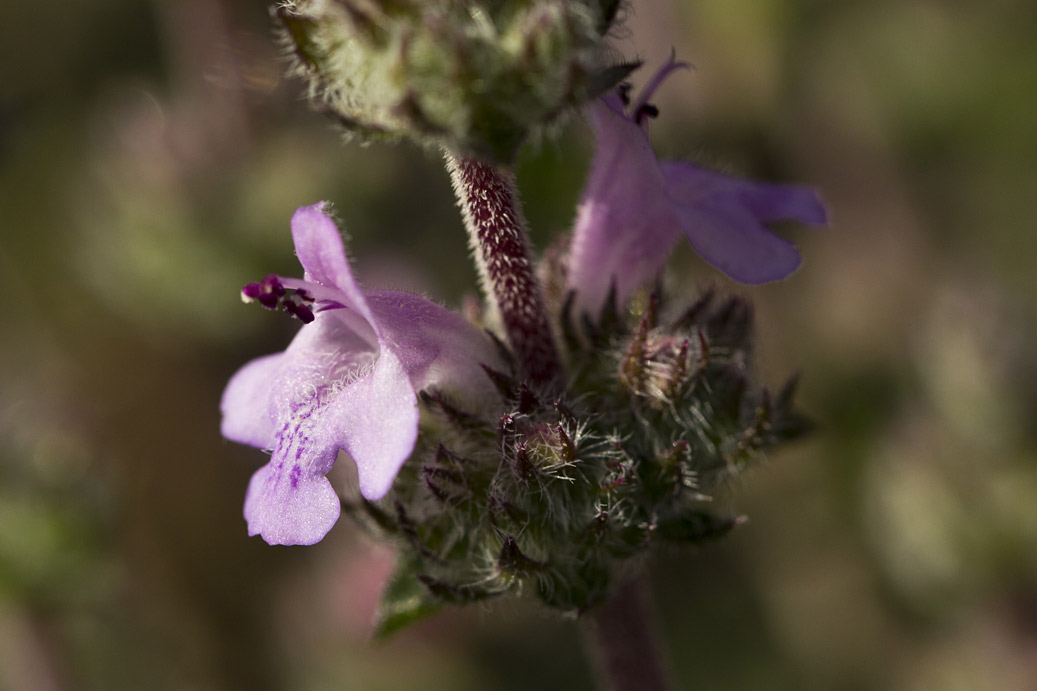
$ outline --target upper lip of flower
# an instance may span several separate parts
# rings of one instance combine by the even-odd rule
[[[613,289],[620,304],[630,297],[635,288],[655,278],[676,240],[684,234],[704,259],[735,280],[751,284],[779,280],[796,270],[801,259],[792,244],[768,230],[765,223],[789,219],[809,225],[827,225],[827,213],[817,193],[809,187],[750,182],[682,162],[658,162],[647,136],[647,119],[657,113],[648,101],[673,70],[688,66],[672,58],[655,73],[638,98],[630,105],[626,90],[614,90],[588,108],[597,147],[576,219],[569,263],[568,285],[576,294],[576,309],[597,315]]]
[[[690,69],[690,64],[675,60],[675,53],[671,53],[670,59],[660,67],[640,93],[636,101],[630,105],[626,115],[628,119],[643,127],[646,123],[646,117],[654,117],[657,112],[649,102],[657,90],[671,73],[679,69]],[[622,99],[622,95],[618,94]]]
[[[285,351],[247,363],[229,382],[221,403],[224,437],[273,450],[270,462],[254,474],[246,497],[245,514],[251,534],[260,534],[271,544],[311,544],[322,539],[340,515],[340,501],[326,477],[340,449],[347,451],[357,464],[361,494],[372,500],[383,497],[414,447],[418,426],[417,391],[433,385],[474,397],[493,394],[491,384],[482,375],[479,363],[500,368],[499,356],[487,337],[454,313],[426,299],[397,291],[363,291],[352,275],[338,229],[321,203],[298,209],[292,219],[293,238],[306,278],[263,281],[303,293],[316,312]]]

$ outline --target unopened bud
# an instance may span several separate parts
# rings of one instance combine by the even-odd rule
[[[308,79],[312,98],[351,134],[367,139],[406,137],[500,163],[509,163],[528,134],[615,86],[633,69],[633,65],[614,65],[608,61],[603,38],[614,20],[618,3],[613,0],[540,0],[536,2],[458,2],[451,0],[406,0],[390,3],[367,0],[299,0],[279,6],[276,15],[284,29],[285,42],[296,57],[296,72]]]

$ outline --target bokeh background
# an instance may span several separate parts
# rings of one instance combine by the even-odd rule
[[[225,380],[250,357],[284,348],[296,325],[238,301],[239,286],[270,272],[297,273],[287,226],[295,206],[331,199],[345,222],[358,273],[371,286],[415,286],[452,305],[475,285],[449,184],[436,156],[405,146],[345,147],[327,121],[307,110],[299,83],[283,80],[265,3],[240,0],[42,0],[7,6],[0,32],[0,614],[0,690],[592,689],[576,625],[520,601],[449,611],[381,645],[368,642],[370,615],[392,556],[343,521],[315,548],[272,548],[246,534],[240,510],[246,481],[263,456],[219,438],[217,402]],[[674,258],[675,273],[749,293],[758,304],[761,374],[772,382],[802,371],[802,405],[819,424],[814,437],[778,452],[719,500],[752,520],[724,543],[706,551],[660,553],[648,565],[667,647],[681,689],[1030,690],[1037,688],[1037,333],[1037,5],[1026,0],[691,0],[673,3],[633,0],[618,50],[657,65],[673,48],[696,69],[674,76],[660,95],[653,139],[663,157],[689,157],[754,177],[817,184],[835,219],[829,231],[789,230],[807,258],[800,273],[783,283],[750,290],[727,284],[687,250]],[[570,223],[591,149],[585,127],[576,123],[525,154],[518,172],[536,244],[542,248]]]

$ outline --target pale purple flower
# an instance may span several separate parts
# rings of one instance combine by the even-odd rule
[[[618,303],[622,304],[637,287],[654,279],[680,236],[686,237],[705,260],[738,282],[756,284],[784,278],[797,269],[801,258],[792,244],[768,230],[765,223],[787,219],[810,225],[826,225],[827,215],[818,194],[810,187],[749,182],[683,162],[659,162],[648,139],[647,120],[658,113],[648,102],[658,87],[673,70],[687,65],[670,60],[653,78],[635,103],[627,107],[626,91],[614,90],[588,108],[597,148],[578,210],[569,262],[568,284],[576,293],[576,309],[596,314],[601,308],[614,284]]]
[[[416,392],[431,387],[475,404],[493,395],[492,385],[479,365],[501,368],[495,347],[487,336],[457,314],[421,297],[399,291],[363,291],[352,275],[338,228],[320,203],[297,210],[290,221],[297,255],[305,271],[304,280],[268,276],[262,283],[246,286],[242,296],[274,308],[278,303],[307,323],[284,352],[259,358],[247,364],[232,377],[222,397],[222,434],[229,439],[272,451],[270,461],[253,475],[247,491],[244,512],[250,535],[260,534],[269,544],[312,544],[322,539],[339,517],[341,501],[326,476],[342,449],[357,463],[360,493],[370,501],[383,497],[416,444],[419,415]]]

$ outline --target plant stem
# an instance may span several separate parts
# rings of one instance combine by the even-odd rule
[[[582,620],[586,644],[596,665],[601,686],[604,691],[668,691],[671,687],[661,659],[658,640],[645,583],[640,579],[635,579],[622,585],[613,596]]]
[[[509,171],[468,158],[447,153],[446,159],[477,264],[483,289],[500,318],[507,339],[525,376],[535,383],[549,384],[558,380],[561,374],[560,362],[529,254],[526,226],[518,199],[513,175]]]

